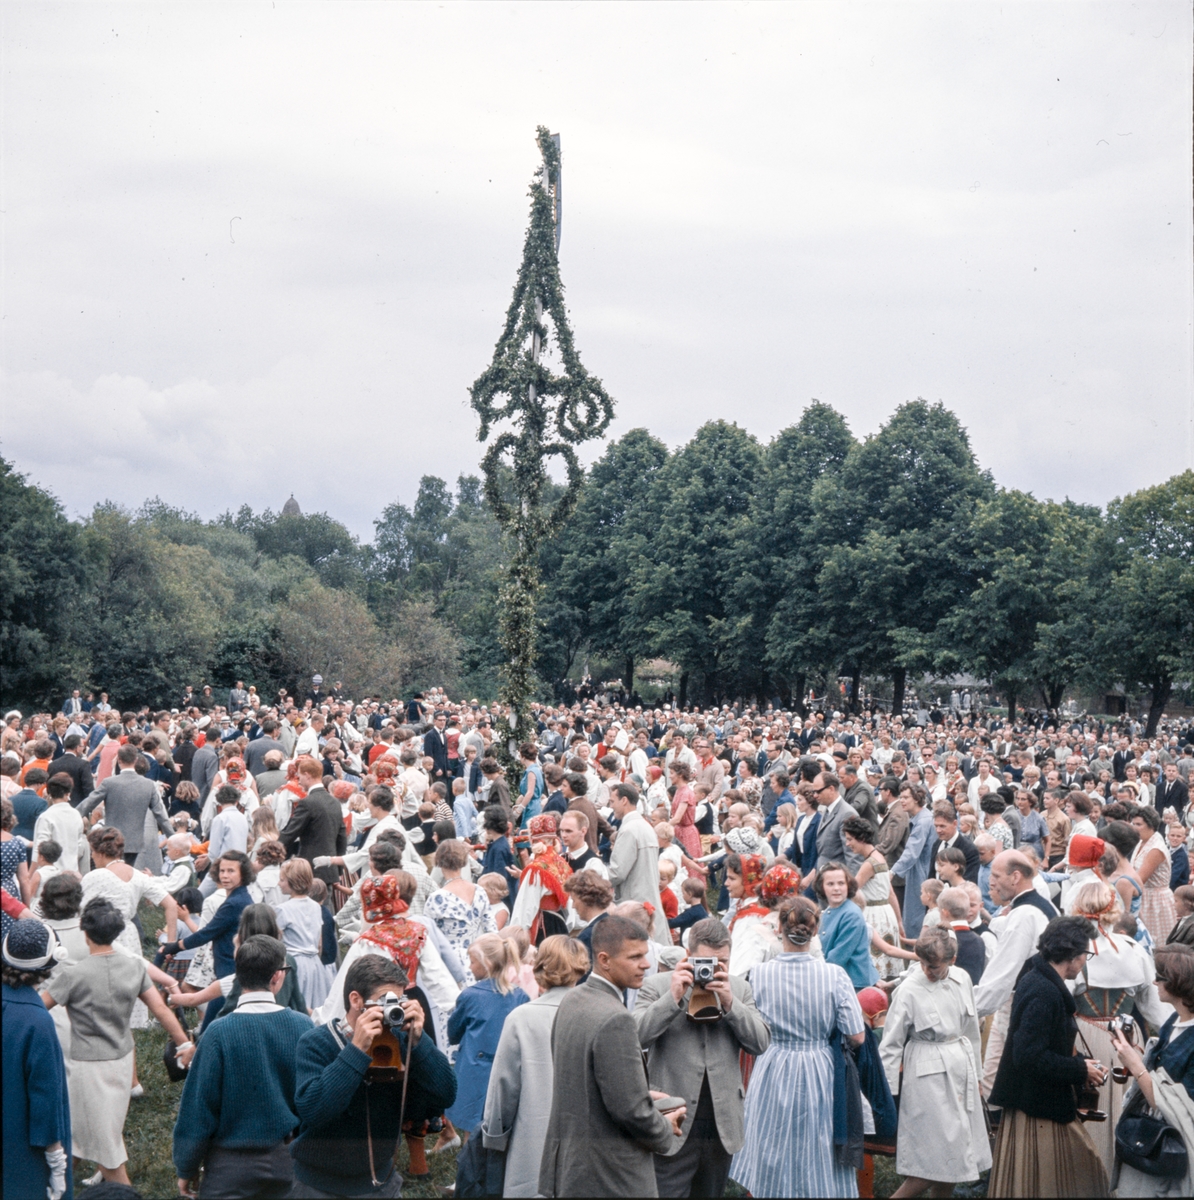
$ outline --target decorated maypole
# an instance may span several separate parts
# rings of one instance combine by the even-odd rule
[[[478,441],[487,442],[495,424],[506,420],[512,425],[494,439],[482,459],[486,499],[511,544],[511,558],[505,570],[499,597],[499,636],[505,659],[499,697],[503,712],[495,732],[509,771],[517,767],[517,744],[533,735],[529,705],[535,689],[536,612],[540,589],[539,554],[543,540],[557,532],[575,508],[584,473],[573,447],[603,434],[613,415],[613,404],[599,381],[588,374],[576,353],[565,307],[558,263],[562,209],[560,139],[541,125],[536,133],[543,161],[530,186],[531,216],[513,296],[492,362],[470,388],[471,404],[480,417]],[[568,481],[562,496],[546,507],[542,496],[549,479],[545,463],[552,457],[562,458]],[[544,358],[554,350],[562,373],[556,375]]]

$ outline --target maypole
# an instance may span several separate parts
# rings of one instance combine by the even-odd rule
[[[531,216],[513,296],[492,362],[470,388],[471,404],[480,417],[478,440],[486,443],[496,422],[509,421],[513,427],[495,437],[482,460],[486,499],[511,545],[511,558],[505,570],[499,594],[499,637],[506,661],[501,674],[499,699],[503,710],[495,732],[511,777],[518,766],[517,745],[533,735],[529,706],[535,690],[536,609],[540,590],[539,553],[543,541],[559,530],[575,508],[584,473],[573,447],[603,434],[613,416],[613,404],[599,381],[588,374],[576,353],[565,307],[558,263],[561,223],[561,139],[540,125],[536,134],[543,161],[530,186]],[[554,504],[545,508],[542,495],[549,480],[545,465],[550,457],[562,458],[567,477],[566,489]],[[563,372],[556,375],[542,359],[553,344]]]

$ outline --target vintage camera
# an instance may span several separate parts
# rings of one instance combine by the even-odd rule
[[[390,1029],[397,1029],[402,1027],[406,1021],[402,998],[391,991],[380,998],[369,1001],[364,1005],[366,1009],[379,1007],[383,1008],[383,1020]]]
[[[1133,1044],[1136,1023],[1133,1017],[1127,1014],[1114,1016],[1108,1023],[1108,1032],[1119,1032],[1129,1044]],[[1121,1065],[1117,1065],[1111,1068],[1111,1076],[1116,1083],[1127,1084],[1131,1076],[1127,1069]]]
[[[694,957],[689,960],[693,975],[694,986],[698,988],[708,988],[713,981],[719,961],[716,957]]]
[[[380,998],[366,1002],[365,1009],[381,1008],[385,1027],[375,1039],[370,1050],[371,1065],[366,1069],[366,1078],[373,1082],[400,1082],[404,1071],[401,1055],[401,1047],[396,1034],[407,1023],[401,996],[389,991]]]

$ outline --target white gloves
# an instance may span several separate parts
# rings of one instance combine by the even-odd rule
[[[332,856],[317,856],[313,858],[312,863],[314,868],[320,868],[327,867],[332,865]]]
[[[47,1190],[47,1200],[60,1200],[65,1191],[67,1162],[67,1156],[64,1148],[60,1143],[56,1148],[44,1150],[45,1157],[50,1173],[50,1180]]]

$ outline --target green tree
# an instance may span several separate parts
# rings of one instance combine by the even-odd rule
[[[763,638],[768,679],[764,692],[769,695],[778,686],[790,702],[801,707],[808,676],[837,666],[831,662],[835,648],[817,639],[824,622],[820,610],[821,598],[815,579],[822,560],[815,541],[813,493],[820,479],[836,476],[855,442],[843,417],[828,405],[815,401],[807,407],[797,423],[780,432],[767,447],[751,507],[750,536],[730,551],[737,556],[734,595],[739,609],[751,613],[753,636]]]
[[[88,590],[83,638],[91,663],[91,683],[109,692],[115,703],[145,702],[160,706],[174,699],[181,681],[204,680],[224,617],[233,599],[230,581],[210,552],[203,547],[171,543],[145,520],[138,519],[113,504],[98,505],[83,529],[84,544],[92,565],[92,587]]]
[[[944,406],[919,400],[901,406],[879,432],[850,449],[838,475],[825,477],[814,489],[815,539],[825,557],[817,581],[825,624],[818,634],[837,648],[837,659],[893,679],[893,712],[902,711],[908,669],[926,669],[932,662],[932,635],[939,622],[975,589],[973,559],[968,541],[977,503],[995,495],[990,475],[978,469],[964,428]]]
[[[1130,689],[1144,687],[1151,693],[1146,735],[1151,737],[1171,696],[1175,679],[1194,671],[1194,471],[1187,471],[1155,487],[1144,489],[1111,503],[1108,508],[1104,535],[1091,563],[1098,579],[1105,580],[1095,610],[1095,640],[1103,662]]]
[[[78,525],[68,520],[55,497],[30,483],[8,461],[0,458],[0,690],[5,704],[30,703],[56,710],[72,688],[86,682],[90,664],[77,628],[89,572]]]
[[[651,651],[651,638],[633,608],[633,564],[650,556],[662,495],[654,485],[669,456],[665,445],[643,429],[634,429],[610,444],[588,472],[575,513],[557,540],[566,547],[548,590],[549,618],[546,624],[558,646],[552,678],[565,678],[580,648],[586,643],[595,654],[619,662],[626,691],[632,691],[636,661]]]
[[[734,565],[733,546],[750,536],[750,509],[763,455],[756,440],[736,424],[714,420],[701,427],[692,440],[661,465],[652,487],[652,504],[659,515],[656,529],[646,531],[634,554],[630,577],[632,588],[631,619],[647,632],[650,648],[681,667],[680,698],[685,703],[692,683],[703,701],[747,691],[758,682],[759,652],[750,635],[750,616],[739,611],[733,602]]]

